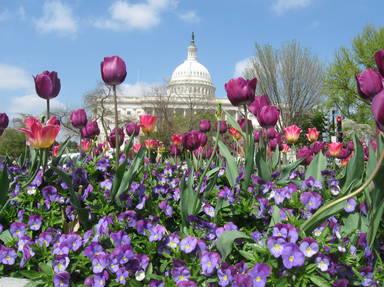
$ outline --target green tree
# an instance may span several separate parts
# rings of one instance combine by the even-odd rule
[[[25,135],[15,129],[11,128],[8,128],[0,138],[0,155],[4,155],[2,156],[8,155],[14,157],[16,157],[20,155],[24,152],[25,148]]]
[[[327,96],[328,94],[327,107],[336,107],[346,117],[360,123],[373,123],[369,104],[362,100],[357,92],[355,77],[360,71],[366,68],[373,68],[376,66],[374,60],[374,54],[376,51],[384,48],[384,28],[376,28],[372,26],[367,26],[362,33],[353,39],[351,48],[344,47],[340,48],[337,52],[335,56],[334,62],[330,65],[326,74],[324,85],[324,91]]]

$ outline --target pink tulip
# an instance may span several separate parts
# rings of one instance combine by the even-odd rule
[[[171,137],[171,141],[173,145],[178,146],[180,146],[182,143],[183,139],[183,135],[181,134],[173,134]]]
[[[343,143],[335,142],[337,143],[329,143],[328,145],[328,149],[327,154],[332,157],[339,157],[343,148]]]
[[[51,147],[55,140],[60,130],[60,125],[57,124],[56,117],[52,117],[44,124],[40,122],[37,118],[33,117],[28,117],[24,120],[25,128],[18,129],[27,136],[27,144],[34,148],[45,149]]]
[[[146,134],[153,132],[156,126],[157,118],[156,116],[150,115],[141,115],[140,118],[140,124],[142,131]]]
[[[88,139],[82,139],[80,143],[80,147],[83,152],[88,152],[92,146],[92,141]]]
[[[288,144],[293,144],[297,142],[300,136],[301,130],[298,126],[294,125],[292,125],[284,129],[285,135],[286,140]]]
[[[317,141],[318,137],[319,137],[320,133],[316,128],[308,128],[306,136],[309,142],[312,142],[310,143]]]

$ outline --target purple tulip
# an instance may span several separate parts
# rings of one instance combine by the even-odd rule
[[[84,109],[78,109],[71,112],[70,119],[71,124],[76,128],[80,129],[84,127],[87,123],[87,115]]]
[[[200,146],[200,142],[199,137],[200,132],[195,130],[191,130],[193,131],[186,132],[183,136],[183,147],[188,150],[190,151],[194,151],[195,150]]]
[[[211,124],[209,120],[208,120],[205,119],[201,120],[199,124],[199,128],[201,132],[205,133],[209,132],[211,128]]]
[[[227,124],[225,120],[220,120],[222,121],[218,121],[217,125],[218,124],[220,134],[222,134],[226,133],[228,128]]]
[[[258,118],[258,116],[261,110],[264,106],[268,106],[271,105],[270,99],[269,99],[268,95],[263,95],[261,96],[256,96],[254,101],[248,106],[248,110],[256,117]]]
[[[373,98],[371,107],[373,115],[375,119],[377,125],[380,130],[384,132],[384,90],[383,90]]]
[[[309,165],[313,158],[313,150],[310,148],[306,146],[304,146],[297,151],[296,156],[299,159],[303,159],[303,164],[308,165]]]
[[[35,85],[35,89],[38,96],[44,99],[48,100],[54,98],[59,94],[61,87],[60,79],[58,77],[57,72],[53,71],[52,72],[46,71],[45,71],[40,74],[39,74],[34,77]]]
[[[119,57],[117,56],[112,56],[110,57],[105,57],[103,61],[102,63],[101,61],[101,73],[103,81],[108,85],[112,86],[121,84],[125,79],[127,74],[125,62]]]
[[[235,79],[231,79],[228,83],[225,84],[225,89],[227,93],[227,96],[232,105],[236,106],[249,104],[250,103],[254,101],[255,97],[255,91],[257,83],[257,79],[255,78],[251,80],[247,80],[241,77]]]
[[[6,113],[0,113],[0,136],[1,136],[6,128],[7,128],[9,123],[9,119]]]
[[[256,129],[253,133],[253,137],[255,142],[259,142],[261,136],[261,132],[257,130]]]
[[[380,50],[375,53],[375,61],[378,69],[381,75],[384,77],[384,50]]]
[[[132,122],[129,122],[125,127],[125,129],[127,136],[131,137],[132,135],[135,136],[135,137],[139,135],[140,131],[140,125],[136,123]]]
[[[173,144],[170,147],[169,151],[172,156],[179,156],[181,154],[181,150],[180,149],[177,145]]]
[[[81,136],[85,138],[92,139],[99,135],[100,134],[100,130],[98,126],[96,119],[95,121],[88,121],[84,128],[81,129]]]
[[[259,114],[258,120],[260,125],[264,128],[270,128],[275,126],[278,120],[280,115],[280,111],[277,107],[273,106],[264,106],[261,110]]]
[[[357,88],[359,93],[362,98],[370,100],[383,89],[383,85],[381,76],[376,70],[372,69],[367,69],[362,72],[356,76],[356,78]]]

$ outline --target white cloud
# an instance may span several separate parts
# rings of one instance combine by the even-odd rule
[[[160,85],[155,83],[137,82],[133,84],[123,84],[119,86],[121,93],[122,96],[133,97],[141,97],[148,96],[153,88]]]
[[[245,58],[245,59],[238,61],[235,65],[234,77],[244,76],[243,75],[243,74],[246,69],[249,65],[251,60],[251,58]]]
[[[196,23],[200,22],[201,19],[200,18],[195,11],[187,11],[187,12],[179,14],[179,18],[185,22],[190,23]]]
[[[14,66],[0,63],[0,89],[11,90],[25,89],[29,88],[33,86],[33,82],[32,75],[27,73],[24,69]]]
[[[15,114],[39,114],[45,111],[46,107],[46,101],[35,94],[28,94],[26,95],[12,98],[11,101],[9,112]],[[65,109],[66,105],[56,99],[52,99],[50,103],[51,110],[60,109]]]
[[[23,20],[25,19],[26,15],[26,10],[24,6],[22,5],[20,5],[17,12],[18,16]]]
[[[314,2],[312,1],[314,0],[274,0],[275,2],[273,6],[273,10],[279,15],[280,15],[290,10],[298,9],[307,7]]]
[[[158,25],[161,21],[162,14],[167,10],[175,8],[178,3],[174,0],[150,0],[140,3],[130,3],[129,1],[117,0],[109,8],[109,17],[105,19],[94,21],[93,25],[99,28],[118,30],[131,29],[136,29],[143,30],[152,28]]]
[[[50,32],[55,32],[68,33],[72,34],[77,32],[77,22],[72,14],[70,7],[65,5],[59,0],[46,0],[43,6],[43,16],[35,21],[36,29],[39,31],[47,33]]]

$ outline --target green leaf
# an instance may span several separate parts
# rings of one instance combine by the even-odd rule
[[[136,155],[133,161],[130,165],[128,169],[124,174],[121,181],[120,185],[114,198],[120,203],[120,199],[123,194],[128,191],[129,188],[133,180],[142,166],[142,164],[144,157],[145,153],[145,149],[141,148],[139,152]]]
[[[343,219],[343,223],[344,223],[341,229],[341,234],[345,236],[347,236],[354,232],[354,231],[358,230],[360,225],[361,219],[360,220],[361,215],[359,213],[355,212],[355,213],[350,214],[345,218]]]
[[[325,279],[319,276],[313,274],[313,275],[310,276],[310,279],[315,286],[322,287],[330,287],[331,285],[328,280]]]
[[[8,199],[9,187],[9,182],[7,166],[8,165],[4,164],[3,169],[0,173],[0,209],[1,211],[1,207],[6,203]]]
[[[223,110],[226,116],[226,119],[230,126],[234,128],[240,132],[243,138],[245,138],[246,134],[245,133],[240,126],[233,116],[228,112],[224,110]]]
[[[232,187],[236,184],[236,180],[239,176],[238,172],[238,168],[236,160],[231,154],[231,153],[228,148],[222,141],[218,140],[218,144],[221,155],[226,159],[226,176],[229,182],[229,183]]]
[[[238,239],[249,239],[250,237],[244,233],[239,231],[233,230],[231,231],[227,231],[223,232],[217,240],[216,242],[216,246],[220,253],[223,259],[224,260],[231,253],[234,241]]]
[[[258,173],[258,174],[262,179],[266,180],[270,180],[272,175],[271,166],[266,162],[265,157],[264,149],[260,150],[258,150],[256,154],[256,165]]]
[[[198,203],[199,199],[199,195],[197,191],[195,192],[193,188],[194,180],[194,174],[193,169],[190,169],[190,173],[188,177],[188,180],[189,181],[185,182],[185,178],[184,176],[182,180],[183,184],[181,185],[180,204],[180,208],[183,221],[184,225],[186,225],[187,219],[189,215],[191,215],[195,214],[200,207]],[[195,206],[199,206],[198,208]]]
[[[44,275],[41,273],[36,271],[28,270],[21,270],[20,273],[23,277],[28,279],[35,280],[43,277]]]
[[[290,164],[283,167],[281,171],[280,178],[277,183],[279,185],[283,185],[288,183],[287,181],[292,171],[294,170],[302,163],[303,159],[300,159]]]
[[[322,152],[319,152],[311,162],[307,169],[305,173],[305,178],[307,178],[311,176],[320,181],[324,180],[321,174],[321,171],[325,170],[327,167],[327,160],[325,156],[324,156]]]
[[[10,230],[7,230],[3,231],[0,235],[0,240],[6,245],[8,245],[13,242],[13,238],[10,232],[8,231]]]
[[[364,167],[364,151],[359,139],[357,137],[355,133],[353,136],[354,148],[354,152],[352,157],[349,161],[346,170],[346,175],[344,183],[342,187],[344,192],[348,192],[355,188],[361,184],[364,173],[365,168]]]
[[[275,170],[277,167],[280,161],[280,152],[278,148],[276,148],[274,152],[273,152],[271,164],[271,170]]]

